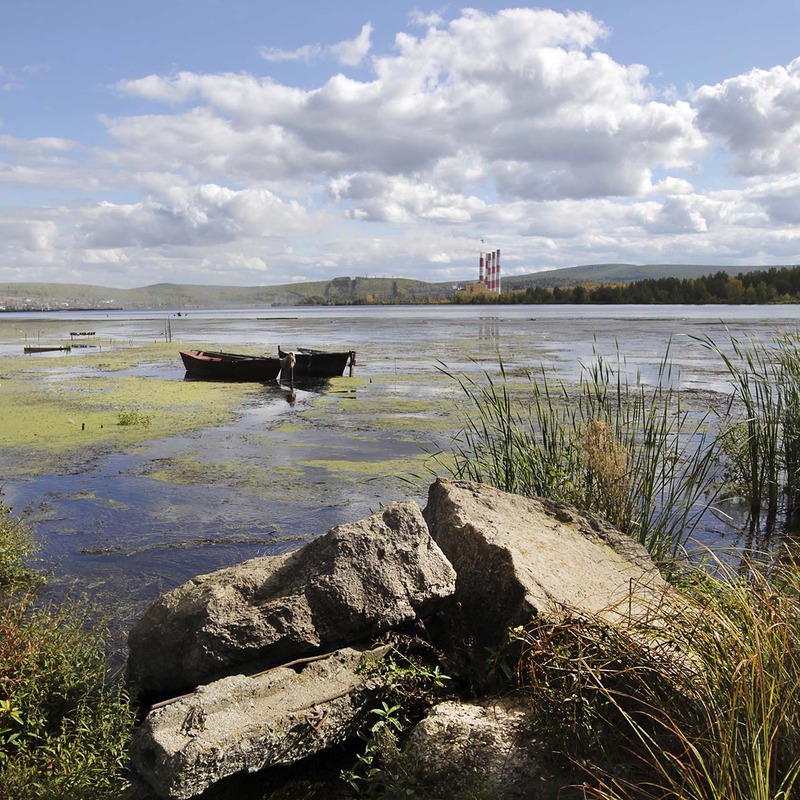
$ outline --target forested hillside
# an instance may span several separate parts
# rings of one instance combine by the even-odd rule
[[[568,287],[528,287],[525,291],[505,292],[499,296],[486,293],[474,295],[459,292],[453,302],[468,303],[595,304],[734,304],[800,303],[800,267],[782,267],[743,273],[734,276],[722,271],[703,277],[683,279],[671,277],[638,281],[626,284],[587,284]]]

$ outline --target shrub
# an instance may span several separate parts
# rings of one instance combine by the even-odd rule
[[[9,507],[1,506],[0,513],[0,584],[5,591],[0,601],[0,800],[103,800],[117,796],[124,785],[123,770],[134,715],[118,679],[107,675],[105,631],[78,604],[66,602],[57,607],[41,605],[32,590],[39,584],[36,574],[24,565],[24,557],[35,551],[31,529],[11,515]]]
[[[15,517],[9,507],[0,501],[0,596],[37,585],[43,580],[38,574],[26,564],[26,559],[30,558],[38,549],[31,529],[22,519]]]

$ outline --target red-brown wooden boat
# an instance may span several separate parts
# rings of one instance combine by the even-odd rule
[[[188,377],[210,380],[256,382],[268,382],[276,379],[285,360],[280,358],[228,353],[215,351],[192,350],[180,352]]]

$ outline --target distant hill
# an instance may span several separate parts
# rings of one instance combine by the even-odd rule
[[[434,301],[442,297],[450,298],[458,287],[455,281],[435,283],[399,278],[340,277],[325,281],[244,287],[162,283],[133,289],[121,289],[83,284],[37,283],[0,283],[0,310],[46,309],[51,310],[84,309],[155,309],[250,308],[312,304],[338,304],[380,302],[406,303]],[[703,265],[663,265],[595,264],[513,276],[503,276],[503,288],[574,286],[580,284],[616,284],[663,277],[692,278],[724,271],[731,275],[765,269],[769,267],[723,267]]]
[[[156,309],[247,308],[311,304],[385,302],[418,302],[427,298],[435,299],[442,292],[438,285],[409,279],[342,277],[326,281],[266,286],[223,286],[163,283],[132,289],[119,289],[94,285],[43,283],[14,283],[0,284],[0,306],[5,310],[19,310],[29,308],[57,310],[64,309]],[[452,290],[452,284],[445,284]]]

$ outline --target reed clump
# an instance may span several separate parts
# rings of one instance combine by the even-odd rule
[[[800,507],[800,334],[785,332],[777,333],[768,341],[749,339],[742,341],[730,336],[728,347],[724,348],[708,337],[697,339],[704,347],[718,355],[729,375],[732,391],[719,436],[720,448],[725,457],[726,477],[725,489],[730,493],[743,497],[747,507],[751,529],[763,527],[769,532],[781,514],[791,525],[796,524],[796,513]]]
[[[600,512],[624,525],[630,524],[634,513],[631,490],[631,475],[628,468],[629,452],[622,442],[618,439],[609,423],[602,419],[593,419],[583,426],[581,439],[579,445],[584,466],[584,474],[586,482],[584,501],[586,507]]]
[[[654,385],[647,387],[638,374],[632,382],[620,353],[612,363],[596,353],[592,365],[583,369],[579,385],[571,388],[541,370],[525,372],[522,385],[511,383],[501,361],[499,380],[485,371],[480,379],[444,372],[455,379],[469,402],[462,429],[454,440],[448,471],[455,477],[487,483],[508,492],[557,499],[605,516],[611,523],[643,543],[657,560],[665,561],[678,555],[715,495],[714,478],[717,468],[717,444],[709,426],[709,411],[695,412],[685,409],[679,392],[673,388],[674,379],[667,349]]]
[[[582,617],[550,625],[540,622],[513,633],[523,647],[518,672],[520,684],[535,697],[533,714],[558,743],[562,753],[584,772],[583,797],[598,800],[674,800],[789,800],[800,796],[800,573],[794,564],[767,575],[756,570],[734,571],[717,561],[714,574],[700,567],[685,575],[681,589],[663,610],[666,624],[657,629],[632,620],[629,628],[611,627],[599,619]]]

